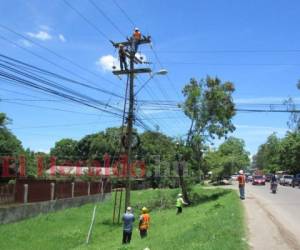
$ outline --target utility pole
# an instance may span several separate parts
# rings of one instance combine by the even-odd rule
[[[126,136],[124,145],[126,155],[128,158],[127,162],[126,175],[125,198],[125,211],[128,206],[130,206],[131,179],[132,154],[133,133],[134,111],[134,78],[135,74],[146,73],[151,73],[151,68],[139,68],[135,69],[134,64],[143,64],[143,61],[136,57],[136,53],[131,39],[127,39],[127,41],[123,42],[115,43],[111,41],[114,47],[118,49],[121,44],[124,46],[130,48],[129,53],[125,54],[129,60],[129,70],[114,70],[113,73],[118,76],[121,75],[127,75],[129,78],[129,104],[127,122]],[[146,37],[144,35],[140,41],[139,40],[139,45],[144,44],[151,43],[150,36]]]

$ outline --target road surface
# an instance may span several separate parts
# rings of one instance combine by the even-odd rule
[[[249,243],[252,249],[257,250],[264,250],[268,249],[277,250],[286,250],[284,249],[300,250],[300,189],[290,187],[278,186],[278,191],[275,195],[271,193],[269,183],[264,186],[253,186],[251,183],[246,185],[246,198],[243,202],[246,208],[247,222],[249,233]]]

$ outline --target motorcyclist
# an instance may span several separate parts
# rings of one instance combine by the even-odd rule
[[[275,174],[273,174],[271,178],[270,184],[270,188],[275,194],[277,187],[277,178]]]
[[[277,179],[275,174],[273,174],[271,178],[271,184],[276,183],[277,185]]]

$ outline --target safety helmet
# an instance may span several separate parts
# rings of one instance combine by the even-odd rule
[[[132,208],[130,206],[128,207],[127,208],[127,212],[131,212]]]
[[[143,213],[145,213],[149,210],[145,207],[143,207],[142,210]]]
[[[138,29],[136,26],[135,31],[139,31],[139,27]]]
[[[240,169],[239,174],[243,174],[243,170],[241,170]]]
[[[182,197],[182,194],[180,193],[179,192],[178,197]]]
[[[119,47],[124,47],[124,45],[123,44],[119,44]]]

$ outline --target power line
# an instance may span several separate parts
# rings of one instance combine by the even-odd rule
[[[23,72],[14,68],[4,65],[0,63],[0,67],[23,76],[32,80],[34,80],[51,87],[54,87],[62,91],[64,91],[80,97],[81,98],[86,99],[92,102],[107,106],[116,110],[118,111],[120,110],[116,108],[99,101],[82,94],[74,91],[56,83],[52,81],[50,81],[46,79],[39,78],[39,77],[32,74],[31,75]]]
[[[170,83],[172,91],[173,90],[174,90],[178,98],[180,98],[180,96],[176,90],[175,84],[174,83],[169,76],[170,75],[166,75],[167,78],[169,83]],[[164,66],[160,59],[159,60],[158,54],[157,54],[155,49],[154,48],[152,44],[151,47],[150,47],[157,61],[160,66],[160,67],[164,68]]]
[[[15,76],[7,73],[3,71],[0,71],[0,76],[7,78],[14,81],[18,83],[25,84],[25,86],[29,86],[52,94],[57,95],[66,99],[94,108],[98,109],[104,112],[110,113],[115,115],[120,116],[119,114],[111,111],[107,110],[107,106],[118,111],[122,111],[121,110],[112,106],[108,104],[105,104],[81,94],[73,91],[74,90],[67,89],[53,82],[41,79],[15,69],[4,65],[3,66],[0,62],[0,66],[13,72],[21,75],[33,80],[41,82],[52,87],[58,88],[60,90],[66,91],[76,95],[74,96],[70,96],[69,94],[65,94],[60,92],[56,90],[50,89],[47,87],[40,86],[34,83]],[[145,124],[138,118],[137,119],[137,125],[147,129]],[[100,104],[103,106],[105,105],[105,109],[90,104],[89,102]],[[80,98],[77,97],[79,96]]]
[[[53,108],[45,106],[36,105],[24,103],[21,103],[13,101],[4,101],[0,99],[0,103],[1,102],[19,105],[22,106],[32,107],[41,109],[45,110],[45,109],[57,111],[69,113],[80,114],[82,115],[97,116],[99,117],[101,115],[94,113],[90,113],[82,112],[71,110],[62,109],[58,108]]]
[[[96,106],[76,97],[63,93],[59,92],[59,91],[48,88],[49,87],[40,86],[32,82],[13,75],[5,72],[6,71],[0,71],[0,76],[4,77],[8,79],[13,80],[17,83],[19,83],[23,85],[29,86],[33,88],[39,89],[57,96],[59,96],[77,103],[99,110],[104,112],[113,114],[117,116],[121,116],[119,114]]]
[[[126,36],[122,31],[112,20],[108,15],[106,15],[104,11],[102,11],[99,7],[93,0],[89,0],[89,1],[102,16],[117,30],[122,36],[126,37]]]
[[[66,0],[62,0],[64,3],[78,15],[87,23],[95,30],[96,30],[98,34],[99,34],[103,37],[108,40],[110,40],[108,36],[102,31],[94,24],[87,18],[77,9],[67,1]]]
[[[123,14],[127,19],[133,26],[136,26],[134,22],[133,21],[125,11],[117,2],[116,0],[113,0],[114,3]]]
[[[294,63],[296,64],[290,63],[216,63],[198,62],[194,62],[176,61],[171,61],[169,62],[164,62],[165,64],[184,65],[194,65],[213,66],[300,66],[300,64]]]
[[[24,39],[47,51],[52,54],[61,59],[68,62],[74,66],[99,78],[105,81],[109,82],[114,85],[120,87],[108,79],[104,78],[104,77],[89,70],[80,65],[66,57],[61,55],[56,52],[37,42],[23,35],[8,27],[1,24],[0,23],[0,27]],[[47,59],[27,49],[26,49],[18,44],[13,42],[6,38],[2,36],[0,36],[2,39],[8,41],[13,44],[27,51],[30,51],[30,53],[35,55],[53,65],[55,65],[68,71],[70,73],[78,76],[78,74],[67,69],[61,66],[59,66],[55,63],[54,63]],[[79,77],[82,79],[82,78],[80,75]]]
[[[75,123],[67,124],[63,124],[45,125],[30,126],[14,127],[10,127],[10,129],[16,129],[20,130],[25,129],[38,129],[51,128],[68,127],[86,126],[89,125],[95,125],[99,124],[99,121],[95,121],[95,122]],[[116,120],[105,120],[106,123],[113,122]]]
[[[205,53],[209,54],[228,53],[300,53],[300,49],[280,49],[268,50],[260,49],[262,50],[257,49],[253,49],[235,50],[231,49],[233,50],[227,49],[229,50],[157,50],[156,49],[157,53],[171,54],[198,54],[196,53],[202,54],[200,53],[207,54]]]
[[[2,54],[0,54],[0,59],[1,57],[6,59],[17,63],[18,64],[14,64],[1,59],[0,60],[1,61],[5,63],[9,64],[13,66],[20,67],[20,65],[25,66],[25,69],[29,69],[31,70],[30,72],[32,75],[32,71],[37,71],[37,72],[52,76],[61,80],[67,81],[90,89],[94,90],[120,98],[124,98],[123,96],[119,95],[101,88],[92,86],[88,84],[74,80],[69,78],[47,70],[41,68],[21,61],[4,55]]]

